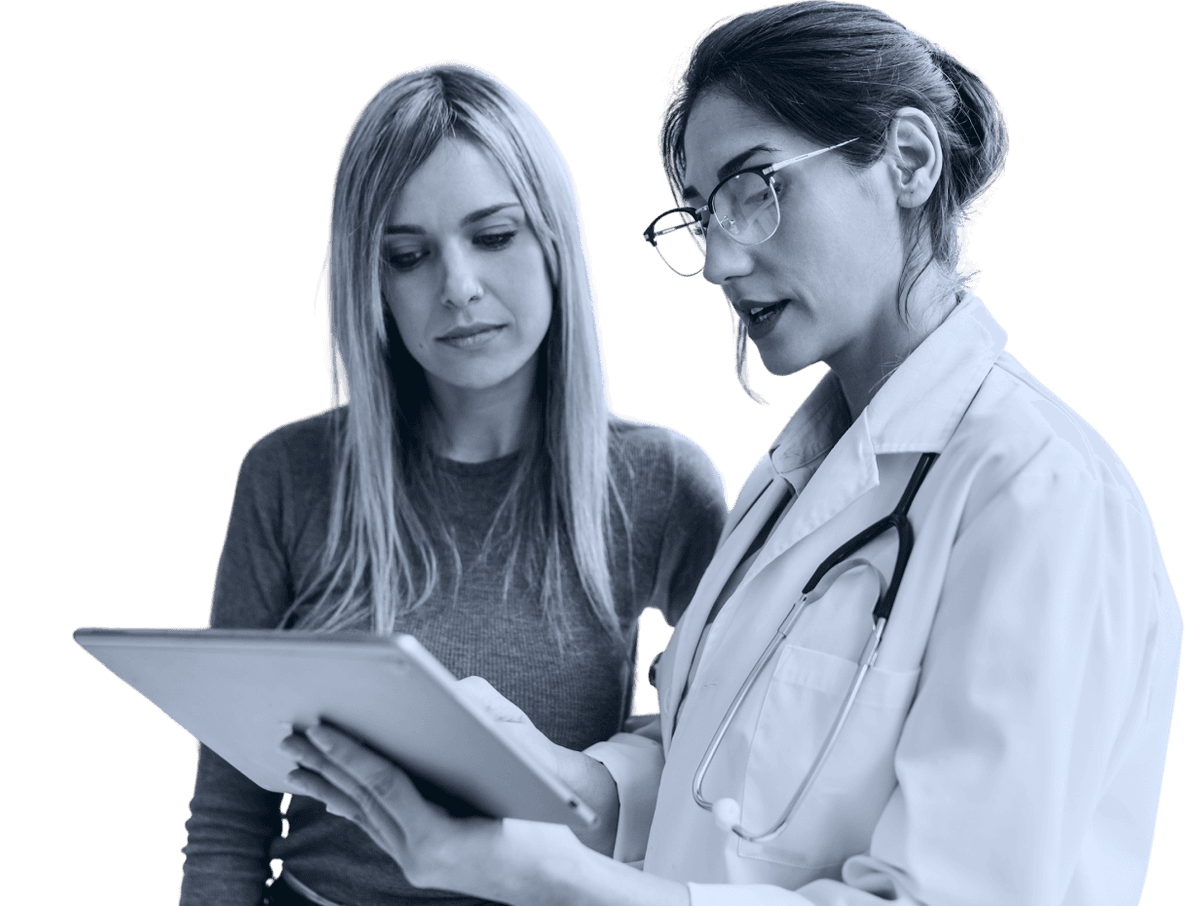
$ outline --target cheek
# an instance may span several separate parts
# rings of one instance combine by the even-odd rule
[[[553,309],[553,292],[547,277],[542,280],[537,293],[532,296],[529,317],[531,328],[531,338],[538,346],[547,334],[552,317]]]
[[[886,222],[874,201],[855,191],[808,209],[803,216],[781,224],[778,235],[787,253],[775,256],[777,265],[818,294],[838,296],[853,294],[894,278],[902,263],[903,249],[896,225]]]
[[[404,345],[414,357],[418,356],[428,347],[427,330],[427,305],[421,305],[419,293],[414,292],[415,287],[407,284],[411,282],[393,279],[385,283],[384,298]]]
[[[524,255],[519,267],[511,269],[507,277],[507,296],[520,323],[522,336],[526,343],[539,346],[547,332],[551,320],[553,305],[553,292],[548,271],[539,245]]]

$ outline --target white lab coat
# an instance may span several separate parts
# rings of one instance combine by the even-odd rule
[[[809,397],[746,483],[710,566],[657,669],[662,736],[624,734],[589,749],[615,776],[621,804],[616,858],[643,862],[646,871],[689,883],[692,904],[932,904],[1136,904],[1151,844],[1178,664],[1182,624],[1146,509],[1129,475],[1099,436],[1002,351],[1006,336],[977,298],[969,298],[897,369],[853,425],[832,373]],[[697,765],[738,688],[817,565],[843,542],[895,507],[921,452],[940,453],[911,507],[916,543],[878,656],[830,761],[789,827],[771,844],[747,843],[719,830],[690,792]],[[782,812],[828,731],[869,631],[878,587],[868,568],[849,572],[804,614],[733,722],[703,785],[706,798],[732,797],[750,831],[765,830]],[[679,700],[710,608],[764,522],[792,488],[799,494],[709,629],[681,709]],[[861,554],[890,577],[897,544],[891,531]]]

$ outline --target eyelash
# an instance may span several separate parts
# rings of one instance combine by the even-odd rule
[[[499,251],[508,247],[517,234],[517,230],[512,229],[496,232],[487,232],[476,235],[473,239],[473,244],[486,251]],[[395,271],[410,271],[419,265],[429,254],[428,250],[423,249],[419,251],[387,253],[385,257],[387,262]]]
[[[515,237],[517,231],[514,229],[497,232],[484,233],[479,235],[474,238],[474,243],[481,246],[487,250],[499,250],[507,247]]]

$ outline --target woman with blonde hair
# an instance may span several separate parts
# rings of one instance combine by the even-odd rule
[[[330,261],[331,335],[344,372],[348,405],[275,431],[253,447],[242,466],[214,595],[212,626],[410,632],[457,676],[480,675],[536,719],[555,743],[576,751],[614,734],[629,714],[635,621],[646,606],[658,607],[672,624],[685,606],[714,547],[725,512],[719,481],[703,452],[676,434],[614,419],[607,410],[575,203],[567,170],[542,125],[520,100],[496,81],[465,67],[442,66],[406,75],[385,86],[363,111],[347,143],[335,186]],[[415,889],[361,830],[302,795],[292,799],[282,827],[279,796],[260,789],[207,749],[202,749],[186,849],[182,904],[288,904],[470,903],[476,900]],[[272,859],[283,860],[282,877],[267,886]]]

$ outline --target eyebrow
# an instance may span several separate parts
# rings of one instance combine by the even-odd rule
[[[763,152],[777,153],[780,149],[764,144],[758,144],[742,152],[730,159],[717,170],[717,181],[720,181],[744,168],[745,162],[756,153]],[[701,197],[699,192],[694,186],[686,186],[681,193],[684,198],[693,197],[697,198]]]
[[[464,226],[478,222],[510,207],[521,207],[520,202],[514,200],[503,202],[480,209],[470,213],[463,218],[460,225]],[[425,235],[426,231],[422,227],[406,224],[387,225],[384,231],[386,235]]]

